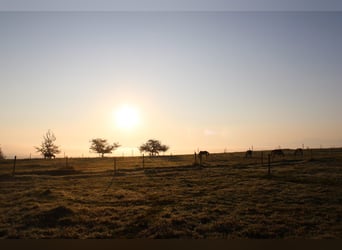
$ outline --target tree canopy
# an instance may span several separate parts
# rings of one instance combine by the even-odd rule
[[[159,140],[151,139],[146,142],[147,143],[142,144],[139,148],[140,152],[148,152],[151,156],[158,155],[159,155],[159,152],[166,152],[169,148],[170,147],[166,145],[162,145],[160,141]]]
[[[113,143],[112,145],[108,143],[106,139],[98,138],[94,139],[93,139],[89,142],[91,143],[90,150],[93,152],[97,153],[103,157],[104,157],[104,154],[113,153],[111,152],[121,146],[119,143]]]
[[[39,152],[43,155],[45,159],[48,158],[48,159],[55,158],[55,154],[59,154],[60,152],[60,151],[58,146],[54,144],[56,139],[54,133],[49,130],[48,131],[43,137],[43,140],[40,147],[35,147],[37,151],[38,152]]]

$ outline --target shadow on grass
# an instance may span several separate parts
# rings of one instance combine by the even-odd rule
[[[79,174],[83,172],[81,171],[73,169],[75,168],[69,167],[63,167],[65,168],[61,168],[50,170],[43,170],[37,171],[39,170],[33,171],[29,171],[19,172],[15,174],[16,176],[25,175],[44,175],[57,176],[70,175],[75,174]]]
[[[64,206],[59,206],[52,209],[44,211],[42,211],[35,215],[32,215],[26,216],[25,224],[24,228],[36,227],[39,228],[46,228],[60,226],[65,226],[72,225],[74,224],[71,218],[74,214],[74,211]]]

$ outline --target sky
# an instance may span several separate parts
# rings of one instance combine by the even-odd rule
[[[171,0],[85,0],[0,0],[0,10],[9,11],[44,11],[48,10],[61,11],[147,11],[232,11],[314,11],[331,11],[342,10],[342,2],[339,0]]]
[[[21,157],[38,156],[33,146],[39,146],[48,129],[52,130],[62,151],[59,156],[98,156],[89,152],[90,140],[98,137],[107,139],[110,143],[118,142],[122,145],[113,155],[139,155],[138,147],[149,139],[157,139],[170,146],[169,154],[191,154],[198,149],[213,152],[256,150],[305,147],[331,147],[342,146],[342,82],[342,12],[302,11],[85,11],[31,11],[27,12],[3,11],[0,15],[0,103],[1,109],[0,146],[7,157],[15,155]],[[126,106],[135,111],[132,119],[137,122],[131,126],[120,125],[116,115]]]

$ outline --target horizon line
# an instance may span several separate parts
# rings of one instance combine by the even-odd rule
[[[83,154],[68,155],[61,153],[56,155],[55,159],[76,158],[80,158],[78,159],[87,158],[118,158],[122,157],[126,158],[135,157],[149,156],[148,154],[144,154],[140,153],[136,155],[130,153],[118,155],[108,154],[103,157],[99,157],[97,153],[89,153]],[[342,146],[336,145],[330,145],[332,146],[320,147],[301,147],[293,148],[289,147],[281,148],[275,148],[261,149],[251,150],[254,152],[264,152],[271,151],[275,149],[288,150],[294,150],[298,148],[305,150],[322,150],[341,149],[342,151]],[[5,155],[5,160],[12,160],[16,156],[17,159],[41,159],[38,154],[34,154],[27,156],[27,154],[9,154]],[[195,151],[192,153],[176,153],[168,152],[155,156],[158,157],[182,156],[192,155],[199,152]],[[219,151],[221,152],[214,151],[208,153],[213,154],[226,154],[241,153],[245,153],[248,149],[247,150]],[[9,155],[12,157],[7,156]]]

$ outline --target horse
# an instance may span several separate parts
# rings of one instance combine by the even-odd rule
[[[198,155],[200,158],[201,159],[204,154],[206,156],[206,160],[209,155],[209,152],[207,151],[200,151],[198,154]]]
[[[274,158],[276,156],[285,156],[285,155],[283,151],[284,150],[278,149],[274,149],[276,150],[272,150],[271,153],[272,158]]]
[[[300,148],[298,148],[294,150],[294,154],[295,156],[299,155],[303,156],[303,150]]]
[[[252,157],[253,151],[251,150],[247,150],[245,156],[245,158]]]
[[[200,162],[200,166],[202,163],[202,156],[205,155],[206,156],[206,160],[209,155],[209,152],[207,151],[200,151],[198,154],[198,155]]]
[[[44,152],[44,159],[48,159],[47,158],[49,159],[54,158],[55,160],[55,155],[54,154],[50,152],[46,152],[45,154]]]

